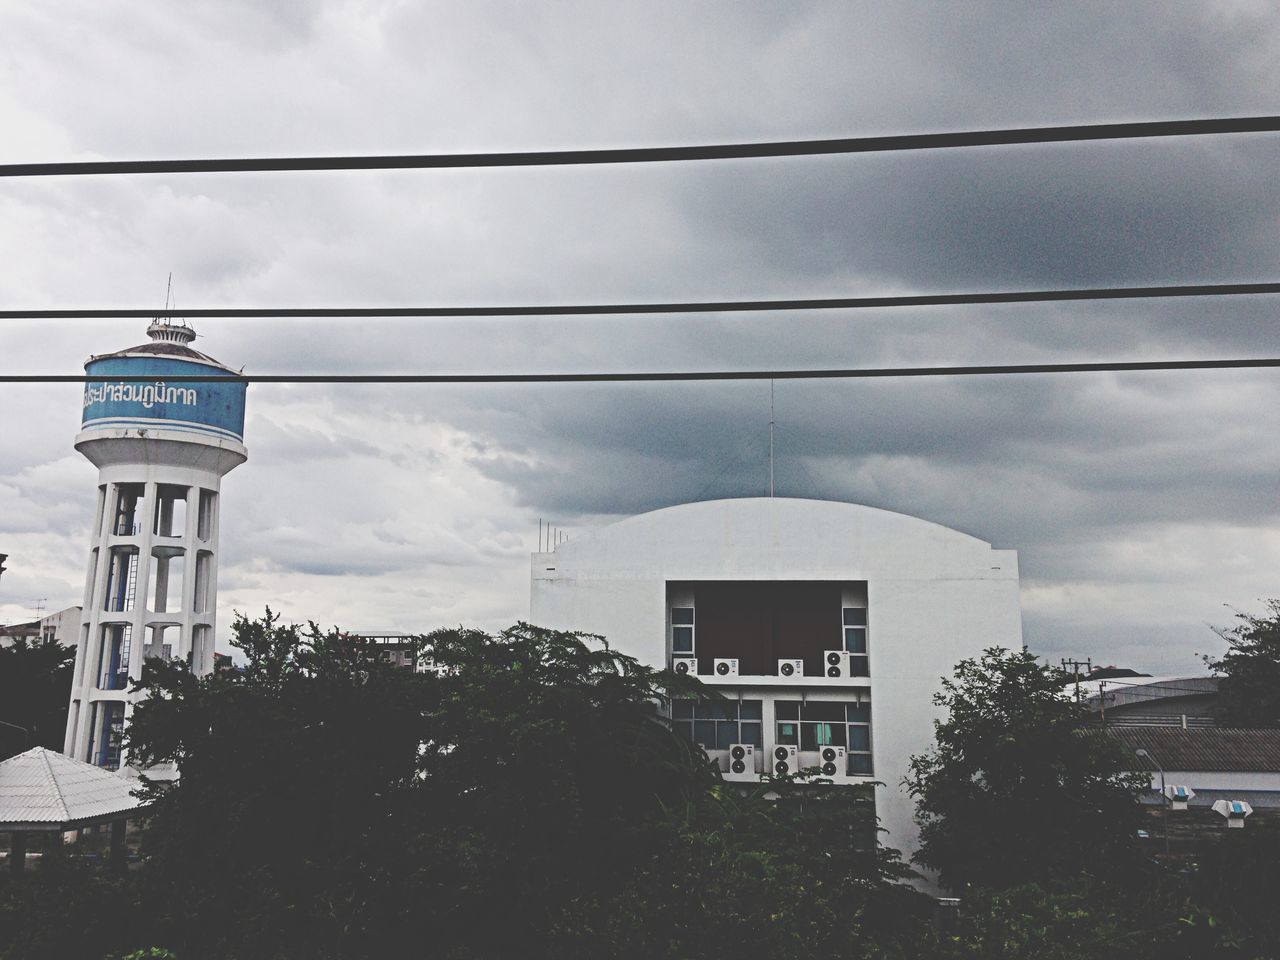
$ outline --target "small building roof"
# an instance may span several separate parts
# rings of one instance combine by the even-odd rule
[[[0,763],[0,831],[63,830],[124,818],[146,807],[146,803],[131,794],[137,783],[112,772],[41,747],[35,747]]]
[[[1280,773],[1280,729],[1264,728],[1190,728],[1146,726],[1108,728],[1110,735],[1132,750],[1147,749],[1165,771],[1248,772]],[[1134,769],[1149,771],[1158,769],[1147,758],[1136,757]]]

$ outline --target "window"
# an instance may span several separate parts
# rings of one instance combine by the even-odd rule
[[[156,537],[173,538],[184,537],[186,524],[186,509],[188,488],[170,484],[159,484],[157,490],[153,530]]]
[[[209,613],[209,606],[210,584],[213,555],[207,551],[199,551],[197,554],[195,570],[195,580],[194,611],[198,613]]]
[[[872,773],[870,730],[870,703],[777,701],[775,705],[776,727],[776,744],[797,745],[803,751],[817,751],[821,746],[845,746],[848,754],[848,773],[856,775]]]
[[[110,550],[108,575],[104,599],[104,610],[108,612],[125,612],[133,610],[137,584],[138,552],[132,548],[114,547]]]
[[[867,610],[863,608],[851,608],[845,607],[842,612],[844,639],[844,649],[850,653],[851,672],[853,676],[869,676],[869,663],[867,643]]]
[[[124,717],[124,703],[116,701],[101,701],[94,705],[95,721],[91,730],[91,740],[89,750],[89,761],[103,768],[114,770],[120,767],[120,751]]]
[[[131,649],[131,624],[107,624],[102,627],[100,654],[100,673],[98,687],[104,690],[119,690],[128,687]]]
[[[118,536],[131,536],[139,533],[138,511],[144,492],[144,485],[139,483],[123,483],[115,486],[116,498],[112,532]]]
[[[675,730],[709,750],[726,750],[734,743],[747,743],[762,749],[762,702],[758,700],[729,701],[722,703],[700,703],[690,700],[675,700],[672,704],[672,722]]]
[[[153,549],[150,581],[148,610],[159,613],[169,613],[182,612],[183,606],[185,567],[185,556],[180,548],[168,547],[157,547]]]
[[[207,541],[211,538],[214,525],[214,515],[216,495],[212,490],[201,489],[199,494],[197,524],[197,535],[200,540]]]
[[[671,607],[672,635],[672,653],[690,655],[694,653],[694,607]]]
[[[871,719],[869,702],[846,704],[848,735],[848,773],[855,775],[870,775],[872,771],[872,760],[870,727]]]

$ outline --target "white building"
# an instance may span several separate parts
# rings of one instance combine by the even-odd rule
[[[190,347],[196,333],[187,326],[156,321],[147,330],[152,342],[88,360],[85,372],[102,379],[86,384],[82,425],[74,446],[100,470],[64,754],[114,770],[126,764],[119,737],[139,695],[127,692],[130,681],[140,679],[144,657],[190,659],[194,672],[207,674],[213,667],[217,573],[220,478],[247,459],[243,430],[246,384],[229,368]]]
[[[31,641],[54,643],[69,647],[77,645],[82,617],[82,607],[72,606],[62,610],[45,615],[36,620],[0,627],[0,647],[10,646],[19,636]]]
[[[690,704],[673,705],[673,721],[706,748],[732,780],[728,750],[733,743],[753,747],[740,779],[754,779],[779,760],[800,768],[819,767],[842,783],[882,782],[875,799],[886,843],[910,856],[919,845],[913,803],[901,785],[910,757],[933,746],[934,694],[958,661],[992,646],[1022,648],[1017,553],[921,519],[848,503],[755,497],[679,505],[624,520],[532,556],[531,621],[539,626],[601,633],[614,648],[652,666],[676,665],[691,656],[702,680],[721,689],[735,703],[727,710],[695,716]]]

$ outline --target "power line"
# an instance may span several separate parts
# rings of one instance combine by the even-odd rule
[[[16,163],[0,165],[0,177],[30,177],[182,173],[473,168],[617,164],[807,156],[1031,144],[1269,132],[1280,131],[1280,117],[1273,116],[1057,126],[959,132],[691,146],[476,153],[313,157],[288,157]]]
[[[797,370],[731,370],[727,371],[497,374],[308,374],[174,375],[174,382],[192,383],[219,382],[317,384],[371,383],[376,384],[462,384],[710,381],[852,379],[975,376],[1033,374],[1240,369],[1280,367],[1280,357],[1272,358],[1148,361],[883,368],[844,368]],[[156,375],[86,375],[0,374],[0,383],[155,383]]]
[[[635,314],[757,312],[889,308],[1075,301],[1269,295],[1280,294],[1280,282],[1147,286],[834,298],[589,304],[410,307],[325,307],[156,309],[136,308],[45,309],[0,309],[0,320],[24,319],[281,318],[437,318],[612,315]]]

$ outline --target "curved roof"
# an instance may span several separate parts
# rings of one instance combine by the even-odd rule
[[[812,527],[819,532],[830,533],[833,523],[837,528],[853,525],[865,528],[896,528],[898,532],[934,539],[941,538],[989,547],[991,543],[923,518],[865,505],[843,501],[780,497],[750,497],[700,501],[669,506],[620,520],[594,531],[590,536],[607,536],[625,531],[631,526],[648,525],[680,527],[712,518],[737,523],[750,524],[767,518],[782,521],[794,529]]]
[[[1009,579],[1018,577],[1014,551],[994,551],[986,541],[917,517],[853,503],[807,499],[762,497],[706,501],[676,505],[623,519],[557,545],[553,550],[559,575],[664,577],[668,579],[862,579],[877,577],[946,579],[958,576]]]
[[[111,353],[91,356],[87,363],[105,359],[110,359],[134,356],[159,356],[210,365],[233,373],[237,371],[210,357],[183,344],[164,342],[150,342]]]

